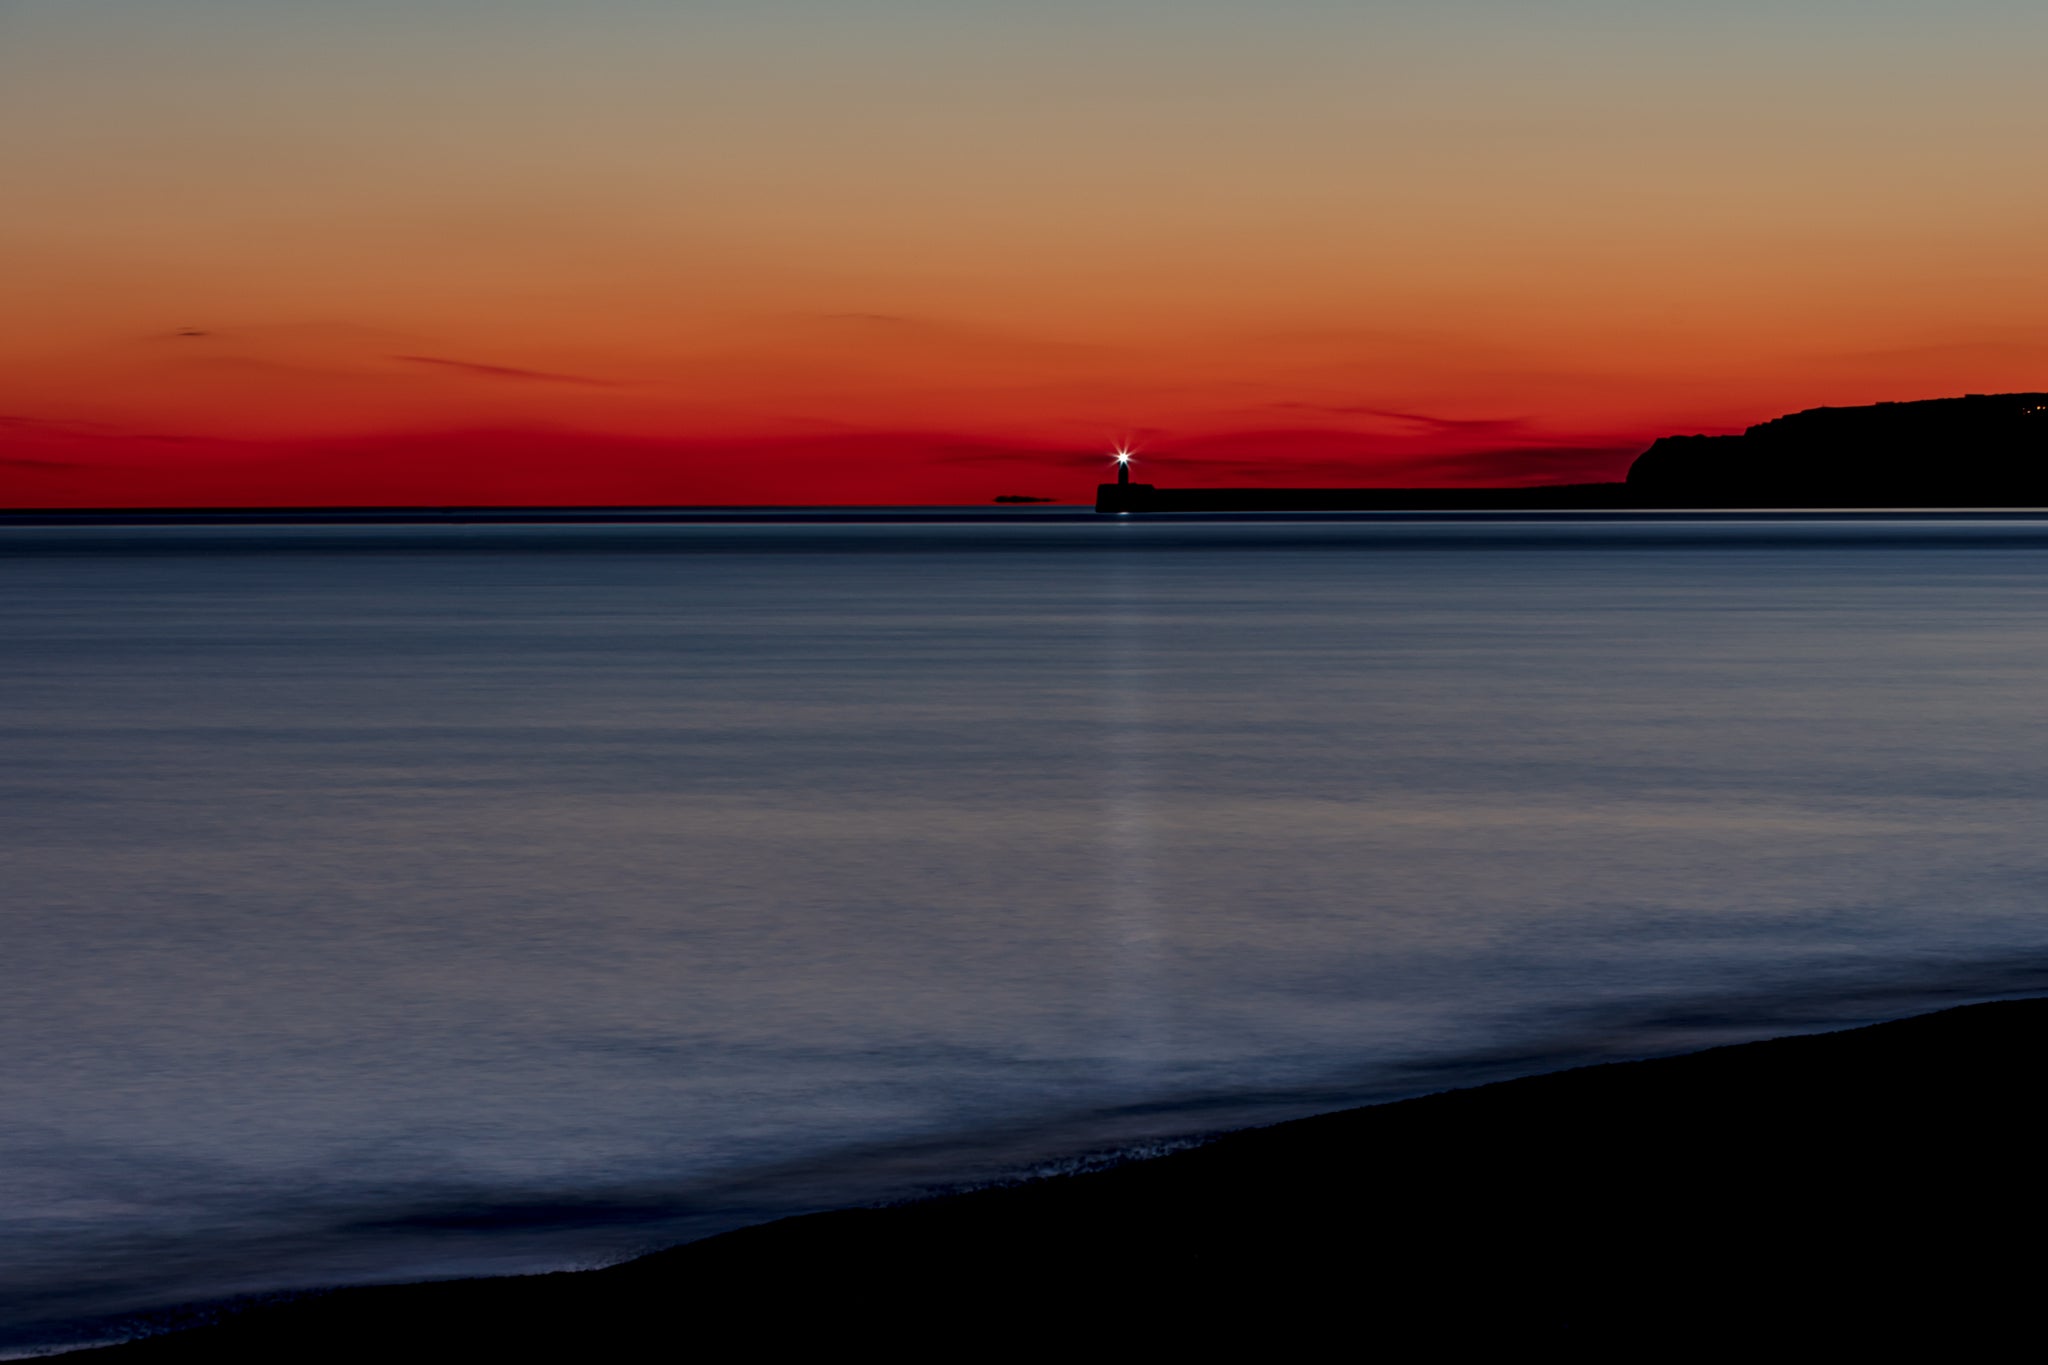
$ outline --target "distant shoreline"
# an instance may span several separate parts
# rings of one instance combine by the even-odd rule
[[[0,528],[308,526],[577,526],[787,524],[882,524],[920,522],[1019,524],[1059,522],[1096,523],[1105,518],[1088,504],[895,506],[450,508],[50,509],[0,511]],[[1146,511],[1142,520],[1183,522],[1308,521],[1573,519],[1592,521],[1770,519],[1979,518],[2048,516],[2048,506],[1787,507],[1783,506],[1577,506],[1536,502],[1389,500],[1378,506],[1330,507],[1194,507]]]
[[[2037,1174],[2038,1067],[2048,1048],[2048,999],[1974,1005],[1852,1030],[1728,1046],[1674,1058],[1593,1066],[1247,1130],[1165,1158],[884,1208],[809,1215],[729,1233],[601,1271],[332,1291],[250,1309],[209,1327],[66,1355],[120,1362],[399,1357],[618,1358],[651,1345],[737,1341],[817,1346],[870,1338],[933,1351],[1000,1342],[1298,1346],[1343,1329],[1412,1349],[1461,1342],[1746,1340],[1763,1331],[1794,1341],[1986,1340],[2032,1322],[2038,1273],[2032,1253],[2006,1243],[2031,1229],[2048,1193]]]

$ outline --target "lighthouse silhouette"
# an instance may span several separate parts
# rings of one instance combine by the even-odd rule
[[[1117,468],[1116,483],[1099,484],[1096,504],[1098,512],[1126,512],[1140,509],[1149,505],[1147,500],[1153,490],[1151,485],[1133,483],[1130,474],[1131,454],[1120,448],[1115,453]]]

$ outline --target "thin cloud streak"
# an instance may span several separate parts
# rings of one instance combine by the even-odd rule
[[[1305,402],[1282,402],[1269,405],[1273,410],[1311,412],[1335,416],[1365,416],[1406,423],[1434,432],[1468,436],[1487,435],[1506,438],[1528,431],[1529,423],[1525,418],[1485,419],[1449,418],[1366,405],[1324,404]]]
[[[620,387],[613,382],[582,376],[466,361],[451,358],[416,355],[393,355],[391,359],[410,364],[446,369],[479,377],[524,382],[607,388]]]

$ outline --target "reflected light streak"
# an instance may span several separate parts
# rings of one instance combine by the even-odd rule
[[[1155,741],[1152,731],[1152,663],[1148,637],[1151,603],[1142,566],[1120,555],[1109,573],[1100,622],[1105,632],[1103,683],[1103,765],[1106,968],[1113,1036],[1106,1040],[1105,1057],[1112,1082],[1118,1089],[1148,1091],[1160,1084],[1168,1062],[1171,1007],[1165,983],[1166,929],[1160,913],[1156,851],[1159,817],[1155,792]]]

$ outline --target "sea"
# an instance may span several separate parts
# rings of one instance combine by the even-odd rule
[[[587,1267],[801,1211],[889,1201],[1174,1150],[1221,1131],[1523,1074],[1848,1025],[2048,989],[2048,519],[2023,515],[1434,515],[1126,517],[1034,510],[735,514],[580,523],[0,525],[0,1346],[13,1355],[188,1321],[194,1305],[328,1286]]]

